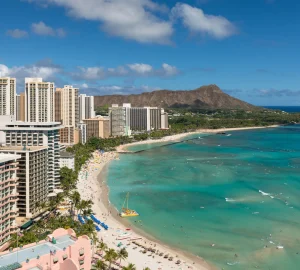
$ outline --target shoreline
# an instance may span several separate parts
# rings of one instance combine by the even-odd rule
[[[211,129],[199,129],[195,131],[191,132],[182,133],[168,136],[158,139],[150,139],[142,141],[139,141],[122,145],[121,145],[116,148],[116,152],[121,153],[132,152],[126,148],[136,145],[149,144],[155,143],[170,142],[174,141],[175,142],[180,140],[187,136],[197,134],[203,133],[204,134],[213,134],[221,132],[238,131],[247,130],[258,129],[275,128],[281,126],[279,125],[271,125],[269,126],[246,127],[232,128]]]
[[[151,270],[158,269],[182,269],[215,270],[216,268],[208,263],[202,258],[186,251],[171,247],[154,237],[118,215],[118,211],[115,207],[109,200],[109,187],[107,184],[107,175],[108,167],[111,161],[118,159],[119,153],[125,152],[129,152],[126,147],[138,144],[143,144],[178,141],[183,138],[190,135],[204,133],[213,133],[243,130],[270,128],[278,127],[278,125],[263,127],[254,127],[236,128],[211,130],[207,129],[200,129],[196,131],[168,136],[157,140],[148,140],[119,146],[115,152],[108,152],[101,154],[97,151],[93,153],[93,158],[84,165],[79,175],[78,183],[77,187],[83,199],[91,199],[93,202],[93,210],[97,218],[104,222],[109,226],[109,230],[97,233],[99,240],[103,240],[110,248],[118,249],[118,243],[122,242],[122,247],[126,246],[129,255],[127,260],[122,262],[122,266],[132,263],[135,264],[137,270],[141,270],[148,266]],[[131,240],[121,238],[128,235],[132,239],[142,239],[137,241],[145,246],[157,249],[165,254],[169,254],[175,259],[171,261],[155,254],[152,258],[153,254],[145,253],[147,254],[140,253],[143,249],[134,245]],[[182,262],[180,265],[174,264],[178,259]],[[118,240],[119,237],[123,240]]]
[[[122,262],[122,266],[132,263],[136,265],[137,270],[141,270],[148,266],[151,270],[160,269],[182,269],[213,270],[217,269],[210,265],[202,258],[187,252],[173,248],[160,241],[142,230],[136,227],[125,219],[120,217],[116,208],[109,200],[109,188],[106,182],[106,176],[109,164],[113,160],[118,159],[118,153],[114,152],[107,152],[102,155],[109,155],[100,164],[95,162],[100,158],[93,158],[86,167],[82,169],[83,173],[79,179],[77,187],[83,199],[90,199],[94,202],[93,209],[97,218],[106,223],[109,227],[108,231],[101,230],[98,234],[99,240],[103,240],[110,248],[118,249],[117,244],[122,241],[122,247],[126,246],[129,255],[127,260]],[[142,248],[138,248],[128,240],[117,240],[121,235],[124,236],[127,232],[131,233],[130,237],[134,239],[141,239],[137,241],[147,247],[151,247],[175,258],[172,262],[156,254],[150,257],[148,252],[145,254],[141,253]],[[182,262],[180,265],[174,264],[178,259]],[[89,172],[85,180],[83,174],[87,172]],[[127,231],[128,227],[131,231]]]

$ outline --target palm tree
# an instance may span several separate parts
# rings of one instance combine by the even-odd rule
[[[130,263],[129,263],[127,267],[124,267],[121,269],[126,270],[136,270],[136,268],[134,264]]]
[[[108,249],[106,252],[105,256],[104,257],[105,261],[109,262],[109,267],[108,269],[110,270],[111,268],[112,261],[113,263],[117,258],[117,254],[115,250],[113,249]]]
[[[56,208],[57,205],[56,200],[52,199],[48,202],[49,211],[50,210],[54,210],[52,209]]]
[[[152,270],[148,267],[147,267],[142,270]]]
[[[121,260],[124,260],[128,258],[128,253],[126,249],[127,248],[124,248],[120,249],[117,253],[117,259],[120,259],[120,263],[121,265]]]
[[[79,213],[81,213],[82,209],[85,213],[87,213],[91,211],[91,209],[93,202],[90,200],[81,200],[78,204]],[[89,210],[90,211],[85,211],[85,210]]]
[[[104,251],[107,249],[107,246],[102,240],[97,247],[101,252],[101,256],[103,252]]]
[[[85,224],[80,227],[82,228],[80,234],[81,235],[85,235],[89,236],[90,239],[95,239],[95,237],[97,237],[95,229],[95,226],[92,220],[88,220]]]
[[[38,214],[40,211],[41,205],[39,201],[35,203],[35,209],[36,207]]]
[[[71,213],[75,213],[73,211],[77,208],[79,203],[80,203],[80,193],[78,191],[74,191],[70,196],[70,198],[72,202]]]
[[[47,206],[47,205],[46,201],[42,201],[44,202],[41,202],[40,206],[43,211]]]
[[[106,269],[106,265],[102,260],[98,260],[94,266],[94,269],[99,270],[106,270],[107,268]]]

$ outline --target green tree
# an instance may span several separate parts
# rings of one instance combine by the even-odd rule
[[[128,266],[121,268],[124,270],[136,270],[136,268],[134,264],[130,263],[127,265]]]
[[[70,198],[72,202],[71,213],[74,213],[75,215],[75,209],[77,209],[81,199],[80,193],[78,191],[74,191],[71,195],[70,193]]]
[[[108,269],[110,270],[111,269],[111,265],[117,258],[117,254],[115,250],[113,249],[108,249],[106,252],[105,257],[104,255],[105,262],[106,260],[109,264],[109,265]]]
[[[107,249],[107,246],[102,240],[97,247],[101,252],[101,256],[106,249]]]
[[[73,190],[76,188],[77,179],[77,175],[73,170],[66,167],[64,167],[60,169],[60,180],[61,186],[63,190],[67,195]]]
[[[127,248],[123,248],[118,251],[117,252],[117,259],[121,260],[120,261],[120,265],[122,260],[126,260],[128,257],[128,253],[126,249]]]
[[[106,265],[102,260],[98,260],[94,266],[94,269],[99,270],[106,270],[107,269]]]

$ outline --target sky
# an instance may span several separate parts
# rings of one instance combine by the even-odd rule
[[[73,85],[80,88],[80,92],[95,95],[118,94],[132,94],[162,89],[177,90],[193,90],[203,85],[216,84],[226,93],[256,105],[300,105],[300,1],[296,0],[189,0],[180,2],[175,0],[1,0],[0,39],[0,76],[17,77],[18,92],[24,90],[24,77],[41,77],[46,81],[55,82],[56,86]]]

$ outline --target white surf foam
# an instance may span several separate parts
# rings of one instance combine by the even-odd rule
[[[258,191],[264,196],[270,196],[270,194],[262,191],[260,190]]]
[[[226,202],[235,202],[235,200],[231,198],[225,198]]]

